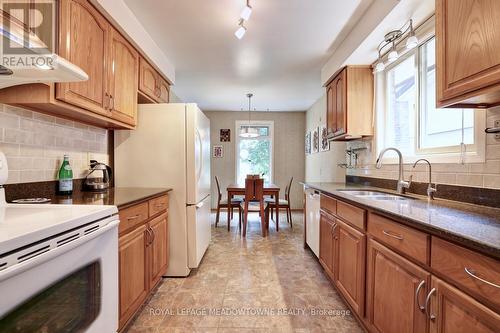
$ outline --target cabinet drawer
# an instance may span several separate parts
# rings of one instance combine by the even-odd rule
[[[149,216],[151,217],[159,213],[160,212],[165,211],[168,207],[168,196],[166,195],[153,199],[152,198],[149,202]]]
[[[140,204],[119,211],[120,222],[119,229],[119,233],[129,230],[139,225],[148,219],[148,204],[147,202]]]
[[[381,242],[386,244],[405,255],[424,264],[428,264],[428,256],[430,236],[425,233],[416,230],[402,225],[387,218],[371,213],[370,212],[368,219],[368,233]]]
[[[331,197],[321,194],[320,201],[320,208],[332,214],[336,214],[337,210],[337,200],[336,200]]]
[[[366,210],[362,209],[341,201],[337,201],[337,216],[341,217],[344,221],[349,223],[354,226],[362,230],[365,230],[365,224]]]
[[[440,273],[452,282],[467,289],[470,293],[480,297],[494,305],[497,311],[500,309],[500,261],[488,257],[443,240],[432,236],[431,266],[434,270]]]

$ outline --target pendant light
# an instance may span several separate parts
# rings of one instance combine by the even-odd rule
[[[242,19],[240,19],[239,24],[239,28],[236,30],[235,35],[237,38],[241,40],[245,34],[247,29],[246,28],[243,23],[244,23],[244,20]]]
[[[410,19],[410,24],[409,29],[410,29],[408,37],[406,43],[406,48],[409,49],[415,48],[418,44],[418,40],[415,34],[412,23],[412,19]]]
[[[250,0],[247,0],[246,5],[242,11],[240,15],[240,16],[243,20],[248,21],[252,13],[252,8],[249,3]]]
[[[251,125],[251,99],[254,95],[251,93],[246,94],[246,95],[249,101],[248,116],[248,125],[241,128],[239,135],[240,137],[245,138],[255,138],[260,136],[258,129],[257,129]]]

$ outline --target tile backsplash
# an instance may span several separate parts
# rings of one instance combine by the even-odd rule
[[[432,167],[433,175],[433,182],[444,184],[477,187],[500,189],[500,139],[496,139],[494,134],[486,134],[486,159],[484,163],[443,163],[441,164],[433,163]],[[348,148],[367,147],[367,150],[363,151],[359,154],[359,167],[354,169],[347,169],[347,175],[391,179],[398,179],[398,165],[385,165],[380,169],[376,169],[373,161],[375,158],[372,151],[373,144],[371,139],[353,141],[348,143]],[[411,164],[405,164],[404,168],[406,178],[413,173],[413,179],[418,182],[428,182],[428,173],[425,165],[419,165],[414,171]],[[500,119],[500,107],[487,110],[487,127],[494,127],[493,122]]]
[[[68,153],[75,178],[83,178],[87,174],[89,159],[95,159],[104,163],[109,163],[108,146],[108,131],[103,129],[56,117],[47,115],[16,107],[0,104],[0,149],[7,157],[9,169],[9,176],[8,183],[20,183],[55,180],[64,155]]]

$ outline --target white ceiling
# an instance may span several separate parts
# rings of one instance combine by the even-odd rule
[[[321,69],[332,53],[332,48],[343,39],[359,15],[360,9],[364,10],[372,0],[252,0],[253,13],[247,25],[248,31],[242,40],[237,40],[234,36],[240,12],[246,0],[214,0],[210,1],[192,0],[124,0],[128,6],[157,44],[173,63],[176,70],[176,83],[173,90],[184,102],[195,102],[204,110],[238,110],[247,108],[246,92],[254,92],[253,106],[258,110],[283,111],[302,111],[308,109],[323,92],[320,77]]]

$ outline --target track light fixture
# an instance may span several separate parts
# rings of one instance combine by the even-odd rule
[[[406,44],[406,49],[411,49],[418,46],[418,40],[415,34],[413,27],[413,22],[411,18],[401,29],[397,30],[391,31],[384,36],[384,40],[378,45],[377,50],[379,55],[376,66],[374,71],[377,72],[383,71],[385,69],[385,65],[382,58],[382,52],[385,47],[390,46],[389,52],[387,57],[389,63],[396,61],[399,57],[399,54],[396,49],[396,44],[406,36],[407,37]]]
[[[244,20],[242,19],[240,19],[238,26],[240,27],[236,30],[235,35],[238,39],[242,39],[245,34],[247,29],[246,28],[244,25]]]
[[[250,17],[252,13],[252,8],[250,5],[250,0],[247,0],[246,5],[243,9],[240,15],[240,19],[238,24],[238,28],[235,33],[235,35],[238,39],[242,39],[245,34],[247,30],[248,29],[244,26],[244,22],[249,20]]]

